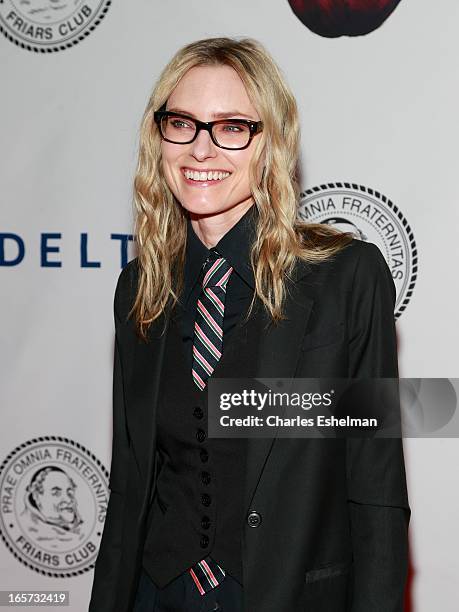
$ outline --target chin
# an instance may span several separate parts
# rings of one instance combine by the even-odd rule
[[[218,205],[218,203],[210,202],[204,202],[200,201],[194,202],[189,200],[187,201],[181,200],[181,204],[183,208],[191,214],[196,215],[210,215],[219,213],[227,209]]]

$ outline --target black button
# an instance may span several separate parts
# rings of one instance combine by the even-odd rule
[[[202,548],[206,548],[209,544],[209,537],[205,534],[201,536],[200,544]]]
[[[201,504],[207,507],[211,504],[211,497],[207,494],[205,493],[201,495]]]
[[[203,516],[201,520],[201,527],[204,529],[209,529],[210,525],[210,518],[207,516]]]
[[[211,479],[211,478],[210,474],[206,471],[202,471],[201,474],[201,480],[203,484],[207,485],[210,483]]]
[[[199,442],[203,442],[206,438],[206,434],[204,430],[199,428],[196,432],[196,438]]]
[[[262,520],[262,519],[261,515],[257,512],[253,510],[248,514],[247,518],[247,522],[250,527],[257,527],[261,524]]]
[[[208,461],[209,457],[208,451],[205,449],[201,449],[200,452],[200,457],[202,462],[204,463]]]
[[[194,417],[198,419],[202,419],[204,414],[202,408],[199,406],[195,406],[193,410],[193,413]]]

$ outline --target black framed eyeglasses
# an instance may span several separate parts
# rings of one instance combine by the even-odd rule
[[[242,119],[225,119],[208,122],[203,122],[187,115],[170,111],[159,110],[154,112],[154,120],[157,124],[163,139],[174,144],[188,144],[193,143],[201,129],[208,131],[213,143],[217,146],[224,149],[238,150],[248,148],[253,136],[262,131],[263,127],[262,121],[254,121]]]

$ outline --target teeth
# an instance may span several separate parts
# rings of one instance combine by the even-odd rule
[[[229,176],[230,172],[217,172],[219,171],[203,172],[193,171],[186,169],[184,172],[185,177],[192,180],[201,181],[218,180],[222,180]]]

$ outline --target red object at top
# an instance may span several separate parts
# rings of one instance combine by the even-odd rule
[[[300,21],[312,31],[320,36],[334,38],[341,36],[356,36],[368,34],[378,28],[385,21],[398,5],[401,0],[288,0],[293,11]]]

